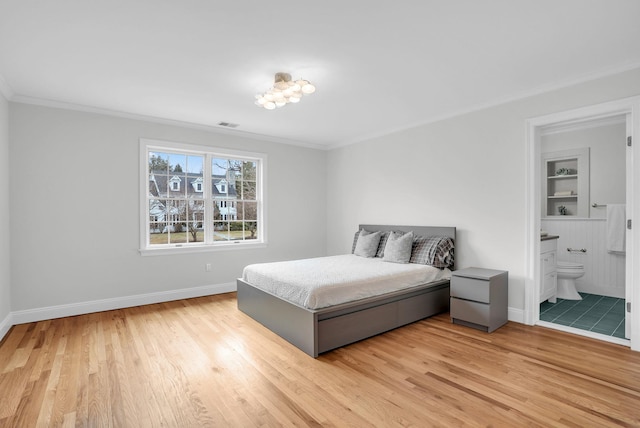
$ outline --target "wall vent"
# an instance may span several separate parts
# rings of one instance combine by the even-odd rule
[[[240,125],[238,124],[227,122],[219,122],[218,125],[219,126],[231,128],[236,128]]]

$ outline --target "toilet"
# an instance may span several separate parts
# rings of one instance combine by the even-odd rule
[[[583,264],[563,261],[557,261],[557,292],[556,297],[567,300],[582,300],[582,298],[576,290],[575,280],[583,276],[585,272]]]

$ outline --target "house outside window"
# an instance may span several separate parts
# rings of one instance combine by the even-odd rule
[[[203,178],[199,177],[197,179],[193,181],[192,186],[193,184],[194,191],[199,193],[203,192],[203,184],[202,179]]]
[[[266,165],[266,156],[262,154],[242,152],[142,139],[140,143],[141,169],[141,250],[142,255],[178,252],[265,246],[264,214],[265,200],[263,191]]]
[[[170,182],[170,189],[173,191],[179,191],[180,189],[180,185],[181,179],[177,176],[173,176],[169,182]]]

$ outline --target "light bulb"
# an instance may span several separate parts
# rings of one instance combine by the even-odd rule
[[[308,82],[304,85],[303,85],[301,89],[304,94],[311,94],[315,92],[315,86]]]

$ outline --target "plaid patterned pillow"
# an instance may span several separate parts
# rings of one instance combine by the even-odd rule
[[[384,251],[390,232],[382,232],[381,238],[380,241],[375,257],[382,258],[384,255]]]
[[[359,231],[355,232],[354,238],[353,240],[352,249],[351,253],[353,254],[355,251],[355,250],[357,243],[358,238],[361,231],[361,230],[357,230]],[[361,229],[363,230],[365,229]]]
[[[437,236],[426,237],[422,236],[414,238],[410,263],[425,264],[440,268],[447,268],[453,266],[454,254],[454,243],[452,239],[447,237]]]

